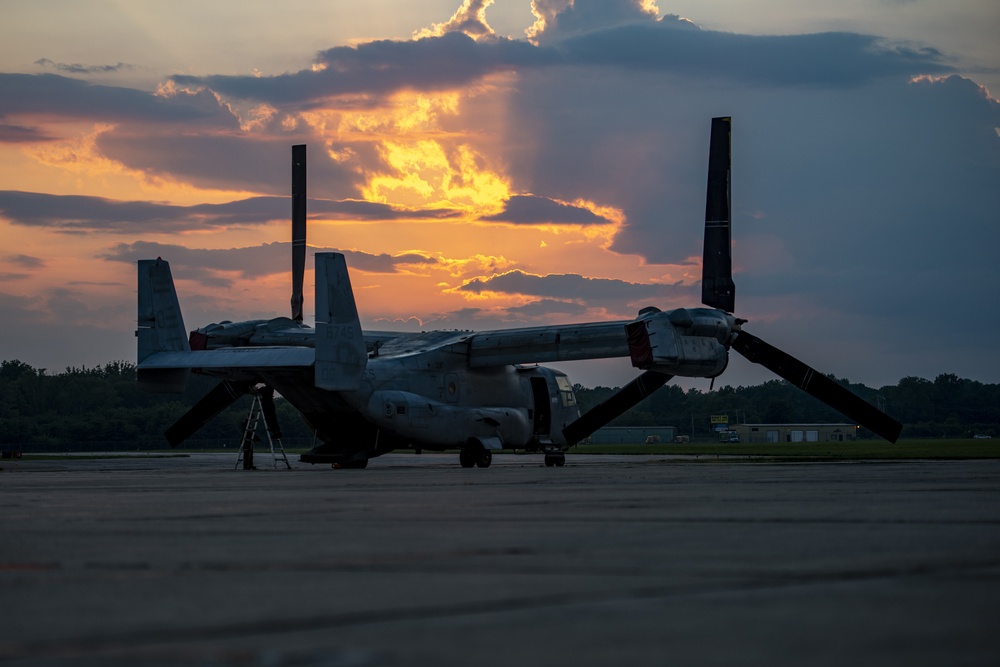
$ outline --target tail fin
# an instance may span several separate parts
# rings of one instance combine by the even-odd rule
[[[140,388],[153,391],[176,392],[183,391],[190,369],[142,369],[142,362],[156,352],[167,351],[189,351],[190,349],[168,261],[160,259],[138,261],[138,328],[136,332],[137,344],[138,381]]]
[[[316,253],[316,283],[315,386],[329,390],[352,390],[359,388],[367,362],[367,352],[344,255],[339,253]]]

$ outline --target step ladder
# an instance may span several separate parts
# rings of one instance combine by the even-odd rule
[[[257,390],[252,391],[253,399],[248,415],[241,441],[239,453],[234,469],[239,468],[242,462],[244,469],[256,469],[253,462],[254,450],[254,443],[262,440],[257,433],[259,425],[263,422],[264,429],[268,440],[274,469],[278,469],[279,459],[283,462],[288,469],[292,469],[280,438],[272,436],[272,425],[269,424],[263,408],[261,396]]]

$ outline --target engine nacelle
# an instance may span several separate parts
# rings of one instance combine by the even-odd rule
[[[521,408],[461,406],[442,403],[414,393],[394,390],[374,391],[368,403],[368,418],[378,426],[410,440],[416,444],[450,442],[456,447],[463,447],[471,439],[476,439],[489,449],[510,448],[523,448],[530,440],[533,433],[526,409]]]
[[[719,310],[698,308],[694,309],[680,309],[664,312],[649,312],[639,319],[626,326],[630,354],[633,366],[646,370],[652,370],[676,376],[695,377],[715,377],[724,371],[728,363],[728,342],[735,324],[735,319]]]
[[[217,349],[227,347],[278,345],[314,346],[314,332],[312,328],[284,317],[267,320],[251,320],[239,322],[226,321],[210,324],[190,332],[189,345],[192,350]]]

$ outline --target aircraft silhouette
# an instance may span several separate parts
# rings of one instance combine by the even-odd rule
[[[434,450],[459,449],[462,467],[489,467],[494,450],[509,449],[544,452],[546,466],[565,464],[565,451],[623,413],[675,376],[715,378],[726,369],[730,349],[761,365],[889,441],[897,441],[902,425],[825,375],[742,329],[746,320],[736,317],[731,254],[731,118],[712,119],[703,257],[702,303],[705,307],[672,309],[643,308],[634,320],[546,326],[480,332],[446,331],[407,333],[362,330],[344,255],[337,253],[316,253],[315,330],[302,323],[302,289],[306,252],[305,146],[293,146],[293,267],[292,318],[211,324],[186,334],[168,262],[161,259],[138,261],[138,380],[141,387],[155,391],[181,391],[190,372],[219,377],[222,381],[165,432],[173,448],[240,397],[255,391],[262,398],[269,425],[277,429],[272,397],[275,390],[297,409],[321,442],[300,460],[362,469],[370,458],[401,448]],[[564,373],[539,363],[615,357],[628,358],[642,373],[605,402],[580,415],[571,383]]]

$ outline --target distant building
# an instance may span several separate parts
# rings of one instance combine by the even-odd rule
[[[652,426],[648,427],[606,427],[599,429],[590,436],[591,444],[645,444],[672,443],[676,434],[676,428],[671,426]]]
[[[739,434],[740,441],[744,443],[761,443],[832,442],[855,441],[857,434],[857,425],[842,423],[840,424],[740,424],[730,427]]]

